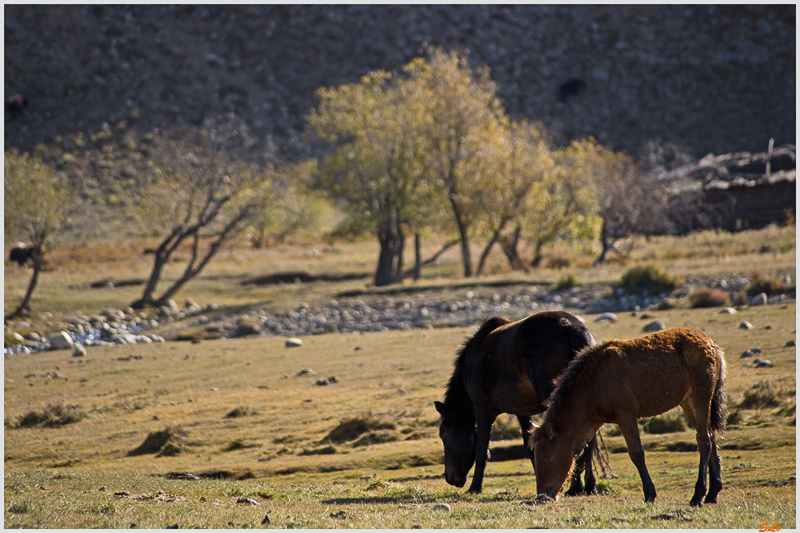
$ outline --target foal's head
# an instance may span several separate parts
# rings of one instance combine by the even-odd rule
[[[535,472],[537,484],[537,494],[543,494],[554,499],[558,499],[558,494],[572,469],[574,456],[571,444],[558,437],[552,422],[546,421],[532,434],[530,443],[534,451],[535,465]]]
[[[435,407],[442,416],[439,434],[444,446],[445,458],[445,478],[448,484],[458,487],[464,487],[469,472],[475,462],[476,436],[477,432],[475,422],[452,416],[442,402],[435,401]]]

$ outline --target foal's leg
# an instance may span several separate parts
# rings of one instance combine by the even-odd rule
[[[696,439],[700,456],[699,471],[694,493],[690,503],[691,506],[702,506],[703,502],[703,497],[706,493],[706,477],[708,469],[708,464],[711,453],[711,440],[708,429],[710,403],[711,399],[709,395],[707,401],[701,398],[694,398],[693,405],[696,433]]]
[[[653,483],[646,466],[645,462],[644,453],[639,434],[637,422],[635,414],[626,412],[617,415],[617,423],[625,439],[630,459],[636,467],[642,480],[645,502],[653,502],[656,497],[656,491]]]
[[[705,498],[704,503],[717,503],[717,494],[722,490],[721,471],[720,459],[717,450],[715,435],[711,431],[711,452],[709,460],[709,488],[708,493]]]
[[[497,415],[484,408],[475,409],[475,415],[477,424],[476,457],[472,481],[468,492],[473,493],[481,493],[482,489],[482,485],[485,469],[489,454],[489,446],[491,434],[491,429]]]

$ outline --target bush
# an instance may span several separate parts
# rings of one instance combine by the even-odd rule
[[[681,432],[687,429],[683,414],[679,414],[673,417],[661,416],[653,417],[644,423],[643,428],[646,433],[653,434],[663,434],[668,433]]]
[[[58,404],[53,405],[48,403],[41,411],[31,411],[19,417],[14,427],[32,427],[40,425],[44,427],[57,427],[78,422],[89,415],[83,410],[70,405]]]
[[[554,287],[557,291],[558,290],[570,289],[578,286],[579,284],[576,277],[572,274],[566,274],[557,280]]]
[[[341,443],[353,440],[368,432],[377,430],[386,429],[392,430],[396,429],[396,424],[386,421],[380,421],[370,417],[355,417],[343,421],[326,436],[322,441],[324,443]]]
[[[688,296],[691,308],[721,307],[730,305],[730,300],[728,294],[721,289],[706,287],[694,291]]]
[[[497,418],[492,428],[491,437],[492,441],[521,439],[522,433],[519,425],[515,423],[515,418],[508,416],[502,416]]]
[[[682,284],[682,280],[677,276],[668,273],[660,267],[653,265],[640,265],[629,269],[622,275],[622,286],[630,293],[637,293],[643,290],[647,290],[650,294],[657,294],[670,291],[677,288]]]
[[[750,285],[747,289],[747,295],[751,297],[761,293],[764,293],[768,295],[785,293],[790,287],[780,279],[772,278],[758,271],[754,271],[751,275],[752,280]]]

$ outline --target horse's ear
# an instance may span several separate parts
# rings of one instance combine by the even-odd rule
[[[556,437],[556,433],[553,425],[551,421],[547,421],[543,424],[542,428],[543,427],[548,439],[552,440]]]
[[[437,411],[443,416],[445,416],[446,412],[446,410],[445,406],[442,402],[436,401],[435,400],[434,405]]]

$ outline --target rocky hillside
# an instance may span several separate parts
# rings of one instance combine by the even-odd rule
[[[303,127],[303,117],[315,103],[314,89],[354,81],[372,69],[397,70],[429,44],[468,51],[475,64],[487,63],[511,116],[541,120],[561,142],[591,134],[614,148],[640,157],[649,140],[675,144],[698,159],[710,152],[763,151],[772,136],[777,145],[795,142],[795,6],[687,6],[556,6],[534,5],[492,6],[289,5],[205,6],[5,5],[5,101],[21,93],[28,103],[18,114],[6,108],[5,146],[26,149],[78,131],[89,134],[124,120],[143,133],[157,127],[201,124],[203,120],[231,110],[244,117],[257,134],[292,141]]]

